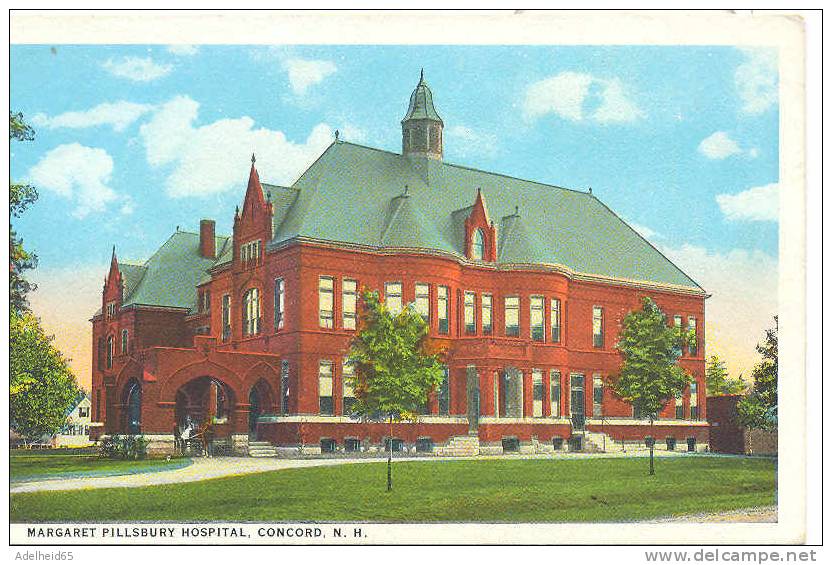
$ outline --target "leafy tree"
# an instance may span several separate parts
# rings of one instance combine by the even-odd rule
[[[46,335],[35,316],[30,312],[17,313],[12,311],[10,315],[10,425],[27,440],[35,440],[45,434],[51,435],[56,432],[65,424],[67,411],[79,392],[75,379],[64,357],[52,344],[54,337]]]
[[[429,337],[427,324],[411,306],[396,315],[390,312],[380,298],[378,292],[363,290],[361,297],[361,307],[358,332],[352,341],[348,357],[354,368],[354,376],[350,379],[356,399],[353,413],[366,419],[389,419],[390,429],[387,490],[392,490],[392,428],[394,420],[414,420],[420,409],[425,405],[429,394],[440,386],[444,378],[444,370],[441,363],[442,351],[436,347]]]
[[[738,403],[738,423],[746,427],[772,431],[777,428],[778,384],[778,317],[774,316],[774,327],[766,330],[766,341],[762,344],[755,346],[762,359],[753,369],[752,376],[754,382],[752,392]]]
[[[25,271],[35,268],[37,264],[37,256],[24,249],[22,239],[18,236],[10,222],[9,250],[10,254],[10,277],[9,281],[10,295],[10,310],[21,313],[28,308],[27,294],[36,289],[35,285],[26,280],[21,274]],[[30,185],[10,182],[9,196],[10,218],[18,218],[26,208],[36,200],[38,196],[36,189]],[[29,141],[34,139],[34,130],[24,121],[21,113],[10,113],[9,132],[10,141]]]
[[[37,261],[36,256],[25,250],[10,221],[10,323],[10,357],[9,361],[10,417],[12,427],[26,439],[35,440],[45,434],[55,433],[65,424],[66,412],[74,400],[78,392],[76,381],[63,356],[52,344],[54,337],[46,335],[39,321],[29,309],[27,294],[37,288],[22,276],[23,271],[35,268]],[[31,185],[10,183],[9,200],[10,218],[18,218],[37,198],[37,191]],[[34,139],[34,131],[24,120],[22,114],[10,112],[9,121],[10,141],[29,141]]]
[[[679,342],[686,338],[685,330],[668,326],[666,315],[650,297],[643,297],[641,309],[632,311],[625,316],[621,333],[616,347],[621,353],[624,359],[618,375],[612,377],[612,388],[619,397],[632,404],[635,413],[649,418],[651,430],[660,410],[671,400],[683,392],[692,379],[677,363],[680,353]],[[654,475],[654,438],[650,445],[650,475]]]
[[[719,396],[740,394],[745,390],[746,386],[745,382],[740,378],[731,379],[724,361],[721,360],[718,355],[714,354],[708,358],[706,365],[706,390],[708,396]]]

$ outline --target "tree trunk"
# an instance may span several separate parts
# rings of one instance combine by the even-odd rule
[[[654,466],[654,454],[655,438],[653,435],[653,429],[654,421],[652,417],[650,418],[651,438],[650,450],[649,465],[649,475],[655,475]]]
[[[391,412],[389,423],[389,434],[388,443],[389,443],[387,467],[387,490],[388,492],[392,490],[392,461],[393,443],[392,445],[393,437],[393,416]]]

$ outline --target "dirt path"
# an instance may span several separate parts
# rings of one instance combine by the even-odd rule
[[[647,521],[646,523],[678,523],[682,522],[687,523],[777,523],[777,510],[775,506],[771,506],[715,513],[705,513],[673,517]]]

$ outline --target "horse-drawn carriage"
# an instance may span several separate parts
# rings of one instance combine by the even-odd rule
[[[174,432],[175,449],[178,453],[188,456],[206,456],[211,457],[215,455],[231,455],[231,448],[229,438],[217,438],[215,428],[208,422],[196,425],[188,421],[183,428],[176,426]]]

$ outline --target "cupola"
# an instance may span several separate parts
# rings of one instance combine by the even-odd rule
[[[424,78],[424,70],[422,69],[419,82],[411,95],[407,112],[401,123],[402,127],[402,154],[408,156],[422,156],[437,159],[443,159],[443,129],[444,125],[434,106],[432,93]]]

